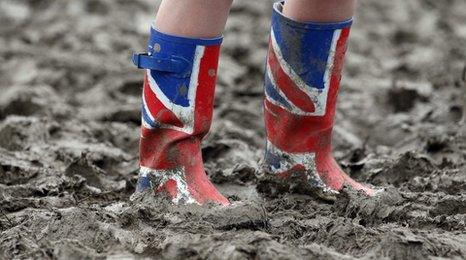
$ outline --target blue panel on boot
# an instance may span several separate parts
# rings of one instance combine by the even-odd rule
[[[193,64],[197,49],[206,46],[218,45],[222,42],[222,37],[211,39],[194,39],[169,35],[158,31],[152,28],[147,50],[147,54],[139,54],[133,55],[133,62],[140,68],[145,68],[150,70],[151,79],[155,84],[172,103],[184,107],[190,107],[190,101],[188,96],[191,79],[191,73],[195,64]]]
[[[324,89],[324,76],[328,61],[333,37],[336,30],[349,27],[353,21],[350,20],[338,23],[300,23],[292,20],[286,17],[281,13],[282,7],[282,3],[275,3],[272,18],[272,28],[274,35],[284,59],[291,67],[298,76],[311,87],[319,89]]]

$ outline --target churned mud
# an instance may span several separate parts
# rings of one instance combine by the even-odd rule
[[[202,150],[209,175],[223,193],[233,202],[233,206],[224,208],[213,205],[179,207],[151,194],[145,194],[129,201],[137,179],[139,109],[143,74],[131,66],[129,59],[131,51],[144,49],[155,7],[153,0],[83,0],[79,1],[25,0],[1,0],[0,8],[0,258],[53,258],[66,259],[99,258],[240,259],[250,258],[263,259],[342,259],[363,258],[424,259],[438,257],[466,259],[466,129],[465,125],[466,73],[466,2],[462,0],[420,0],[362,0],[353,32],[343,80],[334,139],[335,155],[350,175],[356,179],[386,189],[379,195],[371,199],[349,189],[343,190],[334,203],[309,196],[289,194],[263,196],[256,190],[265,140],[261,114],[262,80],[268,38],[270,1],[236,0],[226,31],[217,87],[215,122]]]

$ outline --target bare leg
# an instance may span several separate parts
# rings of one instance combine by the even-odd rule
[[[223,31],[231,5],[233,0],[163,0],[159,8],[155,22],[155,26],[160,32],[180,36],[202,38],[211,38],[220,36]]]
[[[296,21],[301,22],[338,22],[343,21],[349,19],[353,16],[355,7],[356,0],[286,0],[283,10],[283,14],[288,17]]]

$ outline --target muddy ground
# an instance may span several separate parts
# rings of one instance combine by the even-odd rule
[[[353,32],[343,80],[334,139],[335,154],[341,164],[357,180],[385,188],[386,192],[374,198],[367,198],[351,190],[344,190],[335,203],[324,202],[308,196],[290,194],[277,198],[268,198],[257,193],[256,188],[264,145],[264,132],[261,114],[262,80],[271,6],[270,1],[237,0],[233,7],[226,34],[219,74],[214,125],[203,149],[209,176],[235,205],[227,208],[208,206],[175,207],[165,200],[148,195],[131,202],[130,198],[137,179],[139,109],[143,74],[129,63],[130,51],[144,49],[149,26],[156,8],[153,0],[83,0],[79,1],[51,0],[1,0],[0,8],[0,258],[49,258],[53,259],[112,258],[245,259],[301,258],[334,259],[370,258],[421,259],[438,257],[466,259],[466,130],[464,123],[466,91],[466,0],[421,0],[362,0]]]

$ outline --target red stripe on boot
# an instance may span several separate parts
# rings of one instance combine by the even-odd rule
[[[215,87],[219,53],[220,51],[220,46],[209,46],[205,47],[204,54],[201,60],[198,77],[198,83],[195,104],[195,110],[194,131],[193,135],[203,134],[210,129],[212,115],[213,111],[212,108],[214,99],[212,98],[215,94]]]
[[[147,74],[144,83],[144,88],[143,92],[145,101],[150,114],[151,114],[156,123],[162,123],[160,124],[170,125],[178,127],[183,127],[184,125],[173,112],[165,107],[161,101],[157,98],[155,94],[152,90],[148,79]]]
[[[330,121],[318,116],[304,116],[296,115],[274,104],[267,100],[265,100],[264,107],[265,112],[264,114],[267,131],[267,138],[272,144],[281,150],[290,153],[300,153],[315,152],[326,146],[330,145],[331,141],[330,139],[332,130]],[[290,133],[292,133],[292,140],[290,140]]]

